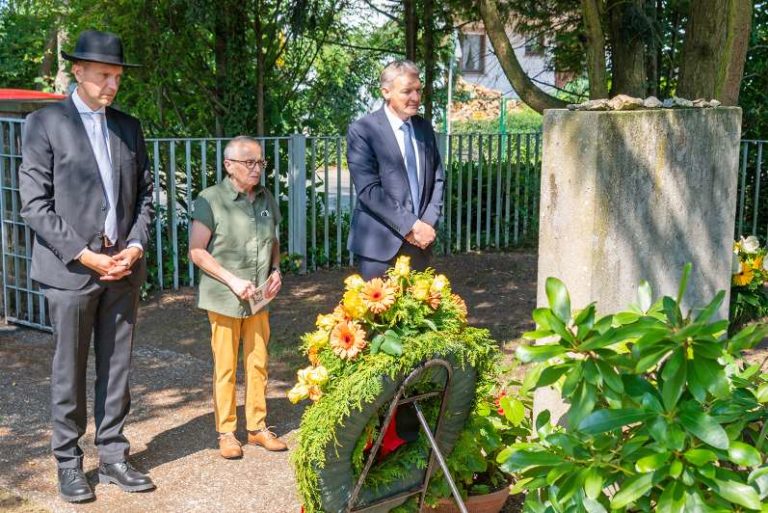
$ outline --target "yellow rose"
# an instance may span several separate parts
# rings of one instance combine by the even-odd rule
[[[406,277],[410,274],[411,270],[410,265],[410,257],[406,256],[400,256],[396,261],[394,268],[390,274],[393,277],[398,278],[402,278]]]
[[[426,301],[430,295],[430,291],[432,283],[429,278],[424,277],[416,280],[416,281],[411,288],[411,293],[417,300],[422,301]]]
[[[309,347],[319,348],[323,347],[327,345],[329,340],[330,332],[325,330],[318,330],[305,335],[305,341]]]
[[[311,372],[312,368],[311,366],[300,370],[297,373],[297,378],[299,383],[302,384],[310,384],[308,378],[310,372]]]
[[[432,293],[437,293],[442,292],[445,288],[449,286],[449,282],[446,276],[441,274],[435,277],[432,283],[431,288]]]
[[[318,314],[316,322],[316,326],[320,329],[329,332],[333,329],[338,321],[333,314],[325,314],[327,315]]]
[[[362,277],[358,274],[353,274],[345,279],[344,282],[347,290],[358,290],[362,289],[365,284],[365,282]]]
[[[344,293],[342,305],[347,314],[353,319],[359,319],[367,312],[367,308],[360,294],[357,290],[349,290]]]
[[[299,383],[294,386],[287,394],[289,401],[294,404],[298,403],[300,401],[309,397],[309,388],[307,385]]]
[[[307,383],[310,385],[321,385],[328,381],[329,375],[327,369],[321,365],[312,368],[306,376]]]

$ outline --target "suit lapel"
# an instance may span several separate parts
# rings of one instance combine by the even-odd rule
[[[64,101],[66,106],[65,113],[74,129],[73,138],[80,148],[80,155],[86,155],[90,157],[90,165],[81,166],[83,169],[87,169],[95,173],[103,188],[103,181],[100,174],[97,161],[88,135],[81,116],[70,96]]]
[[[115,119],[113,113],[110,108],[106,108],[106,117],[109,134],[109,142],[111,158],[114,198],[119,204],[120,193],[121,173],[120,158],[122,134],[119,125]]]
[[[393,159],[398,163],[407,186],[407,172],[402,154],[395,135],[387,117],[383,107],[378,111],[376,112],[381,138],[392,159]]]

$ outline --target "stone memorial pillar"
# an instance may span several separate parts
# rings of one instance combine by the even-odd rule
[[[637,286],[643,278],[649,282],[656,298],[664,295],[675,296],[685,262],[694,264],[682,306],[684,313],[692,307],[703,307],[719,290],[726,290],[725,299],[715,318],[727,319],[730,290],[732,249],[736,207],[741,117],[741,108],[722,107],[617,111],[585,111],[553,110],[545,111],[542,161],[537,305],[546,306],[545,280],[552,275],[566,283],[574,309],[596,302],[599,316],[615,312],[636,301]],[[555,389],[537,389],[534,400],[534,414],[548,408],[556,422],[568,409]]]
[[[554,276],[562,280],[570,290],[572,306],[580,308],[595,300],[600,314],[614,313],[635,300],[637,287],[643,278],[651,284],[655,297],[666,295],[675,296],[684,264],[691,261],[693,269],[682,309],[703,306],[720,290],[726,290],[726,297],[716,317],[727,318],[731,271],[731,261],[737,194],[741,109],[736,107],[619,111],[586,111],[548,110],[544,115],[537,300],[539,305],[547,305],[544,283],[547,277]]]

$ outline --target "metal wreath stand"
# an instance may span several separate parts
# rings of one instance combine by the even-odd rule
[[[444,458],[435,440],[439,436],[446,405],[445,398],[451,386],[452,368],[448,361],[436,358],[427,361],[417,367],[405,378],[391,402],[380,432],[370,452],[364,468],[348,501],[346,513],[355,513],[368,511],[388,503],[394,502],[414,496],[419,494],[419,512],[423,506],[430,479],[434,469],[435,459],[442,470],[450,488],[455,501],[461,513],[467,513],[466,507],[451,475]],[[381,447],[387,427],[395,415],[398,406],[412,403],[421,428],[424,432],[431,448],[429,456],[429,461],[423,482],[418,486],[403,491],[358,508],[355,506],[359,493]],[[436,391],[405,397],[407,387],[427,370],[433,367],[444,367],[447,373],[445,388],[440,391]],[[440,395],[440,407],[433,434],[418,402]]]

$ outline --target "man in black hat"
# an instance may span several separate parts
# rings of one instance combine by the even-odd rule
[[[82,32],[72,54],[62,52],[62,56],[71,61],[77,88],[66,100],[36,111],[26,119],[22,149],[23,159],[20,172],[21,215],[35,233],[30,277],[39,282],[48,302],[56,346],[52,364],[51,384],[53,433],[51,446],[58,465],[59,492],[63,499],[75,503],[95,498],[82,469],[83,453],[77,442],[86,430],[86,370],[90,341],[93,336],[96,376],[94,410],[96,432],[95,441],[100,456],[99,483],[114,483],[127,492],[154,489],[151,479],[128,464],[129,443],[122,431],[130,407],[129,372],[140,285],[146,280],[146,264],[142,254],[147,244],[152,210],[152,183],[144,140],[138,120],[110,107],[118,90],[125,63],[120,39],[113,34],[95,31]]]

